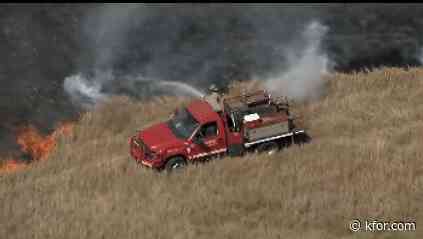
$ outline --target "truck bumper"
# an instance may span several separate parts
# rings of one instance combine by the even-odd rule
[[[146,159],[144,153],[139,146],[140,145],[136,145],[132,139],[132,137],[129,141],[130,145],[130,154],[131,156],[137,163],[150,168],[160,168],[162,165],[162,161],[160,158],[154,159],[156,158],[150,159]]]
[[[135,158],[134,159],[137,163],[149,168],[161,168],[162,166],[162,161],[160,159],[154,160],[149,160],[141,158],[142,159]]]

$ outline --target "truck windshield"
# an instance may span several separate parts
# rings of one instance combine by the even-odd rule
[[[199,124],[186,108],[185,108],[178,110],[178,111],[168,122],[169,127],[175,135],[176,136],[180,138],[187,139],[191,136],[193,132],[199,125]]]

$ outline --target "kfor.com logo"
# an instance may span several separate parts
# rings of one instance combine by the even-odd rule
[[[396,232],[411,231],[415,231],[416,229],[416,223],[413,221],[392,221],[370,220],[363,220],[355,219],[350,221],[349,225],[349,229],[354,232],[364,231],[366,232],[389,231]]]

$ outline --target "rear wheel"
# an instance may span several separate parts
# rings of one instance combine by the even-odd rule
[[[256,152],[259,153],[266,153],[268,155],[274,155],[279,149],[279,145],[275,142],[265,142],[267,143],[263,143],[258,146],[257,145]]]
[[[175,157],[170,159],[169,159],[165,166],[165,169],[168,171],[174,171],[174,170],[182,168],[186,166],[187,164],[186,160],[184,158],[180,157]]]

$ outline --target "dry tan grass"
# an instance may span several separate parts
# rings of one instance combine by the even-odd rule
[[[148,103],[137,103],[125,98],[117,98],[93,111],[82,116],[71,137],[62,139],[56,151],[48,161],[32,165],[30,169],[11,174],[0,176],[0,238],[211,238],[419,238],[423,236],[420,225],[423,221],[422,205],[423,193],[423,69],[413,68],[406,70],[390,68],[367,73],[328,75],[325,95],[319,101],[296,104],[297,112],[304,115],[304,124],[313,138],[312,143],[303,147],[291,147],[274,156],[250,155],[243,158],[228,158],[203,165],[189,167],[181,173],[168,175],[137,167],[129,157],[127,140],[136,130],[166,118],[175,106],[186,103],[188,99],[160,98]],[[353,233],[348,230],[348,223],[352,218],[388,220],[412,220],[417,222],[417,232],[403,233]]]

